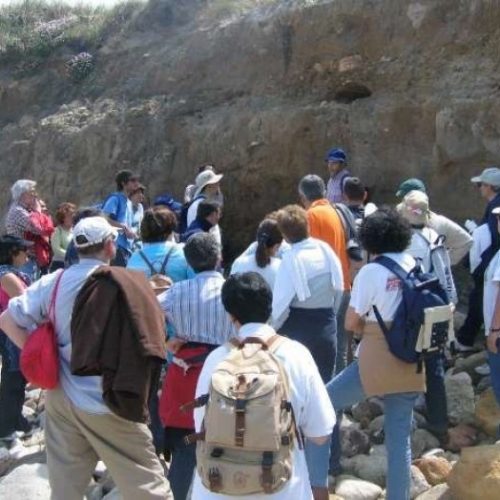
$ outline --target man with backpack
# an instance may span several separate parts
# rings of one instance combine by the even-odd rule
[[[197,433],[197,472],[194,480],[192,500],[223,499],[241,495],[254,500],[309,500],[314,497],[309,481],[302,436],[319,445],[326,443],[335,422],[335,415],[317,368],[308,350],[299,343],[279,336],[267,323],[271,313],[272,295],[270,288],[260,275],[252,272],[230,276],[222,288],[222,302],[238,333],[234,342],[225,344],[211,353],[205,362],[198,381],[196,392],[198,408],[195,412],[195,424]]]
[[[330,177],[327,184],[326,198],[332,203],[341,203],[343,200],[343,190],[345,179],[351,176],[350,171],[346,168],[347,162],[346,152],[340,148],[333,148],[329,150],[325,159]]]
[[[216,226],[217,226],[221,217],[221,207],[218,202],[204,199],[198,205],[196,218],[189,226],[185,232],[180,237],[180,242],[186,242],[193,235],[202,232],[210,232]]]
[[[102,210],[108,219],[109,223],[120,231],[117,241],[117,246],[116,255],[111,264],[125,268],[131,253],[131,244],[134,240],[136,235],[132,228],[133,222],[133,208],[129,196],[140,187],[140,177],[128,170],[121,170],[116,174],[115,179],[118,190],[107,197],[102,206]]]

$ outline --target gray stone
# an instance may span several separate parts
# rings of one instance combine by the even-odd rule
[[[423,474],[416,466],[412,465],[411,468],[411,479],[410,498],[413,500],[419,495],[430,489],[431,487]]]
[[[343,469],[346,473],[351,474],[364,480],[378,485],[382,487],[385,485],[387,470],[387,460],[386,456],[370,454],[372,455],[358,455],[354,457],[342,459],[341,462]]]
[[[445,382],[449,420],[453,424],[466,423],[470,423],[474,422],[475,403],[474,391],[471,378],[467,373],[463,372],[456,374],[452,374],[448,372],[445,378]]]
[[[418,496],[415,500],[452,500],[450,490],[447,484],[440,484],[435,486],[423,493]]]
[[[378,485],[350,476],[345,476],[343,475],[338,478],[335,490],[335,494],[343,498],[350,500],[377,500],[382,493],[382,488]]]
[[[478,383],[476,387],[476,392],[481,393],[488,389],[492,386],[491,376],[489,374],[488,376],[482,377],[480,381]]]
[[[10,467],[12,462],[12,458],[8,450],[4,447],[0,448],[0,476],[2,476],[7,472]]]
[[[21,500],[50,500],[50,488],[48,480],[48,473],[46,464],[26,464],[16,468],[6,476],[0,480],[0,498],[4,499]]]
[[[368,453],[371,445],[369,437],[367,433],[361,430],[351,426],[346,428],[341,428],[340,433],[341,447],[343,456],[350,458],[356,455]]]
[[[424,429],[416,429],[412,434],[411,438],[412,448],[412,455],[413,459],[421,457],[424,452],[431,449],[439,447],[439,440],[429,432]]]
[[[383,414],[383,403],[379,400],[375,398],[372,398],[358,403],[352,407],[352,415],[355,420],[361,423],[362,426],[366,426],[375,418]]]
[[[113,489],[102,498],[102,500],[123,500],[123,498],[116,487]]]

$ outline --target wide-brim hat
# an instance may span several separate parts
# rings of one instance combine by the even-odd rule
[[[193,196],[193,198],[197,197],[207,185],[216,184],[220,182],[223,177],[223,174],[217,174],[211,170],[206,170],[197,175],[195,182],[196,190]]]

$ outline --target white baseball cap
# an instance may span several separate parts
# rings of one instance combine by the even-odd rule
[[[81,219],[75,226],[73,232],[73,237],[76,248],[84,248],[104,242],[106,238],[112,236],[115,240],[118,234],[117,229],[110,225],[104,217],[98,216]]]

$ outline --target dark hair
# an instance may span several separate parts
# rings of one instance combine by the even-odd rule
[[[161,242],[166,241],[171,234],[177,227],[177,216],[170,210],[163,206],[156,206],[145,211],[143,219],[140,228],[141,237],[144,242],[149,243]]]
[[[359,235],[362,246],[369,254],[379,255],[388,252],[393,252],[397,253],[402,252],[407,249],[410,243],[412,235],[412,230],[409,222],[400,215],[395,209],[385,206],[364,219],[360,227]]]
[[[197,208],[197,219],[205,219],[213,213],[220,209],[221,205],[215,201],[206,200],[202,200],[199,204]]]
[[[267,283],[260,274],[253,272],[237,273],[229,277],[224,284],[222,288],[222,302],[226,311],[234,317],[239,323],[243,325],[247,323],[265,323],[270,318],[272,307],[272,291]]]
[[[277,221],[272,219],[264,219],[260,224],[257,230],[256,241],[257,239],[257,245],[255,257],[258,267],[263,268],[270,264],[271,260],[271,256],[269,252],[270,249],[283,241],[283,236],[279,230]]]
[[[75,244],[75,248],[79,256],[92,256],[97,254],[101,252],[104,248],[107,242],[109,241],[110,237],[108,237],[103,241],[101,242],[87,247],[79,248]],[[78,243],[78,240],[79,236],[77,236],[74,243]]]
[[[62,225],[64,222],[67,215],[75,213],[76,207],[73,203],[65,202],[59,205],[56,211],[55,216],[55,217],[57,224]]]
[[[317,175],[310,174],[303,177],[299,183],[299,193],[304,196],[307,200],[311,202],[324,198],[326,190],[325,184],[322,178]]]
[[[131,179],[138,178],[138,176],[131,171],[129,170],[121,170],[119,171],[118,171],[115,177],[116,186],[118,191],[122,191],[125,184],[131,180]]]
[[[99,209],[94,207],[82,207],[84,208],[79,208],[76,212],[73,218],[73,224],[75,227],[77,223],[82,220],[91,217],[105,217],[103,212]]]
[[[28,249],[20,244],[19,246],[13,245],[0,245],[0,265],[13,265],[13,260],[21,251],[25,251]]]
[[[219,244],[213,235],[201,231],[200,233],[196,233],[189,238],[184,248],[184,252],[187,262],[196,273],[215,269],[219,261],[220,251]]]
[[[356,201],[363,202],[366,195],[366,191],[365,187],[361,181],[358,177],[348,177],[344,180],[343,187],[343,192],[346,198],[351,201]]]
[[[309,237],[309,230],[306,210],[298,205],[289,205],[279,210],[277,217],[278,226],[283,236],[291,243],[297,243]]]

